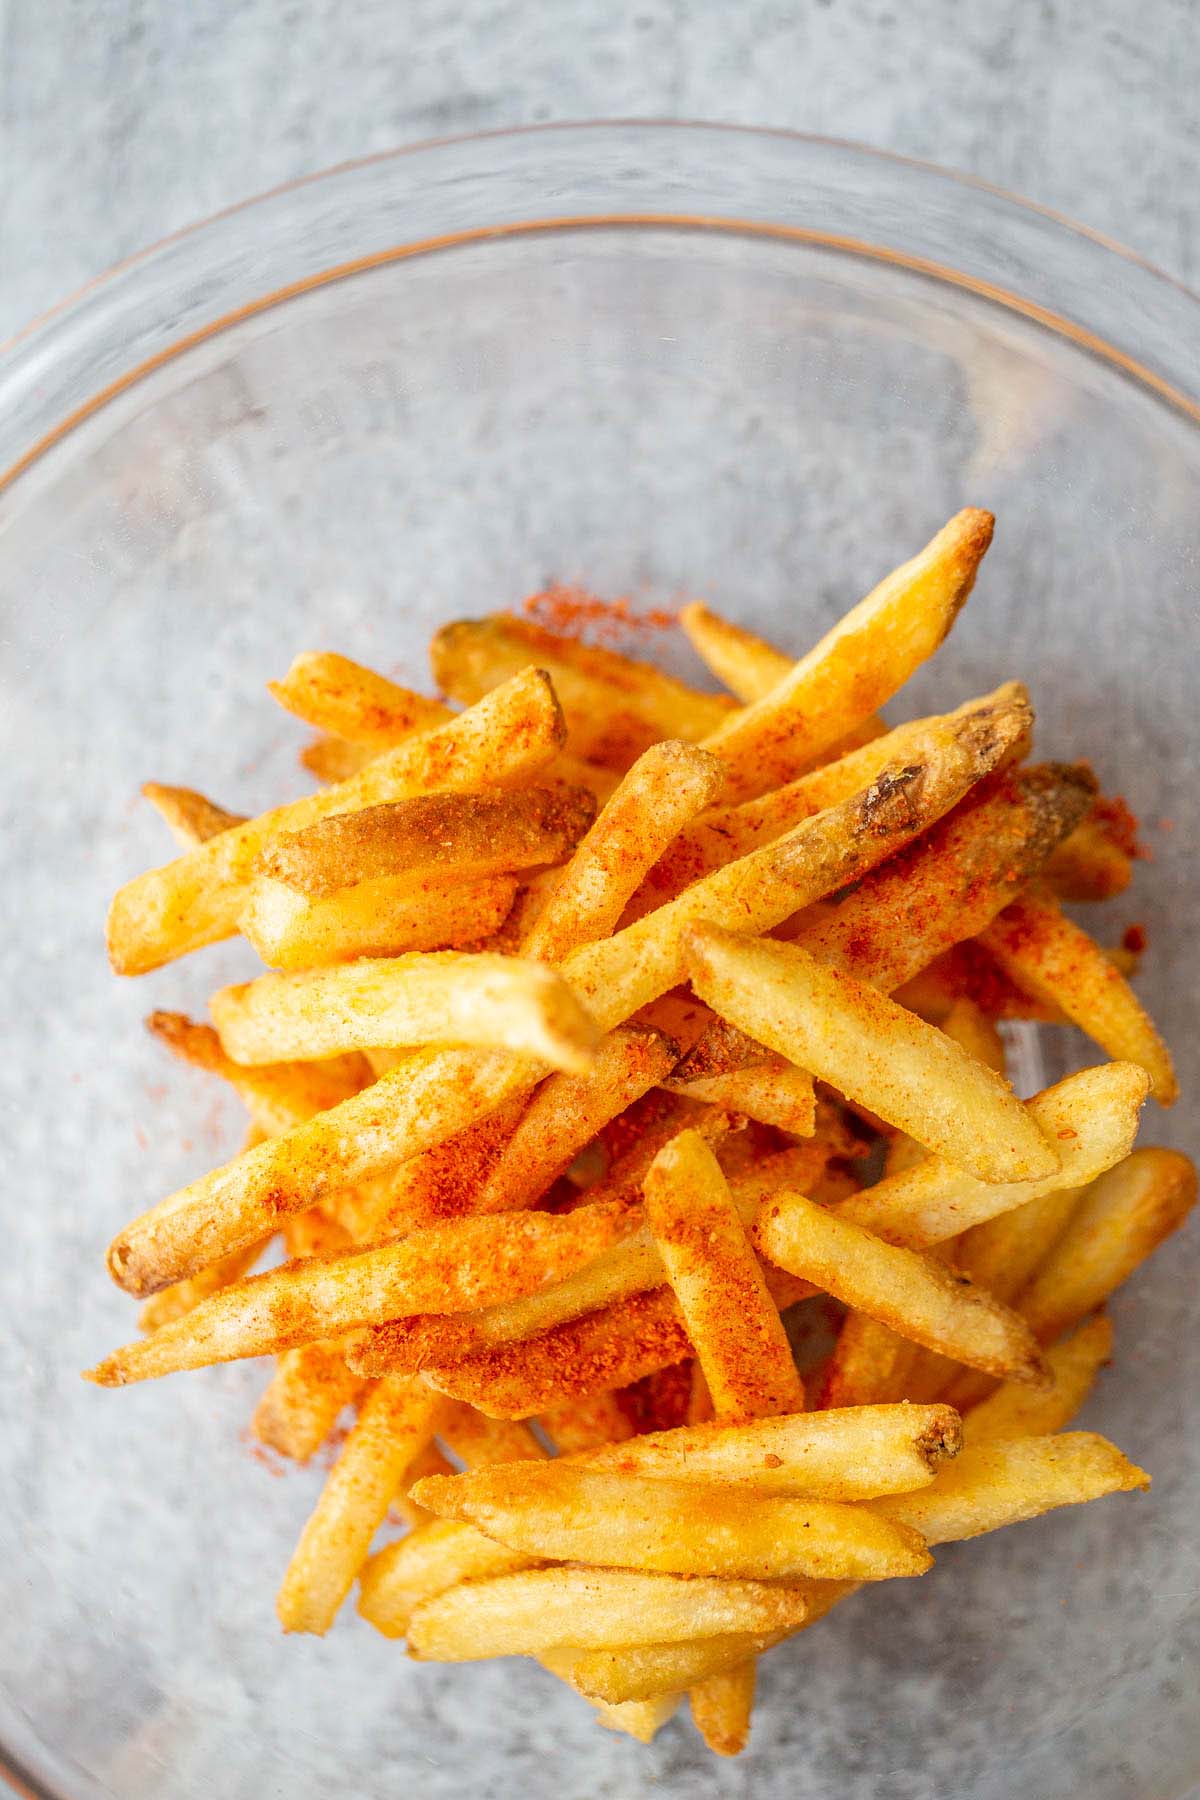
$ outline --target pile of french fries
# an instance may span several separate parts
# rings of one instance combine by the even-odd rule
[[[641,662],[499,615],[449,626],[433,640],[433,675],[455,711],[334,654],[302,654],[271,693],[319,734],[302,759],[324,786],[253,819],[182,788],[147,786],[182,853],[119,891],[108,921],[113,968],[131,975],[241,932],[270,971],[212,996],[212,1025],[161,1012],[149,1024],[171,1052],[231,1083],[251,1116],[246,1149],[127,1225],[107,1254],[112,1277],[144,1302],[141,1337],[88,1372],[106,1387],[256,1355],[277,1358],[253,1425],[262,1442],[303,1463],[355,1417],[284,1576],[277,1607],[285,1630],[325,1633],[357,1580],[361,1615],[420,1660],[529,1655],[592,1702],[603,1724],[647,1742],[685,1697],[710,1749],[733,1755],[747,1743],[758,1656],[815,1623],[863,1584],[920,1576],[934,1547],[1149,1481],[1104,1438],[1065,1430],[1111,1353],[1104,1301],[1184,1218],[1197,1196],[1194,1167],[1173,1150],[1133,1147],[1143,1100],[1176,1097],[1171,1057],[1129,984],[1131,953],[1102,947],[1061,908],[1118,894],[1131,875],[1088,766],[1030,762],[1033,709],[1019,682],[889,729],[877,714],[949,632],[991,540],[990,514],[962,511],[797,662],[698,604],[683,609],[682,629],[727,693],[702,693]],[[1094,1065],[1023,1102],[1006,1081],[999,1017],[1073,1023],[1102,1053]],[[811,1295],[838,1323],[831,1351],[802,1374],[784,1320]],[[285,1260],[249,1273],[276,1238]],[[373,1547],[388,1519],[408,1532]]]

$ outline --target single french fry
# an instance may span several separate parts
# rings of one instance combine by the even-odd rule
[[[662,1694],[652,1698],[613,1705],[601,1702],[595,1705],[597,1721],[605,1728],[633,1737],[636,1741],[647,1744],[652,1742],[657,1733],[676,1713],[682,1701],[681,1694]]]
[[[431,1441],[423,1446],[403,1473],[391,1501],[389,1511],[406,1522],[410,1530],[426,1524],[433,1516],[412,1497],[411,1489],[424,1478],[452,1476],[456,1469],[436,1443]]]
[[[472,1212],[474,1199],[522,1117],[533,1082],[521,1086],[489,1114],[400,1165],[391,1178],[380,1185],[376,1205],[365,1210],[358,1235],[363,1242],[402,1234]]]
[[[685,1097],[745,1113],[749,1117],[797,1136],[810,1136],[815,1128],[816,1104],[811,1074],[780,1057],[768,1057],[758,1064],[742,1069],[686,1080],[671,1079],[663,1084],[670,1090]]]
[[[508,1049],[580,1075],[591,1072],[599,1033],[560,975],[538,963],[484,953],[435,952],[384,959],[368,959],[334,968],[261,976],[251,982],[219,989],[211,998],[210,1009],[225,1051],[241,1064],[324,1057],[370,1046],[411,1047],[441,1043]]]
[[[719,1419],[803,1411],[804,1389],[786,1336],[726,1182],[711,1149],[696,1132],[682,1132],[659,1152],[647,1175],[644,1190],[646,1218],[686,1322]]]
[[[744,704],[754,703],[770,693],[792,670],[795,661],[767,642],[698,602],[691,602],[680,608],[679,623],[693,647],[712,673]]]
[[[227,810],[195,790],[147,782],[142,784],[141,793],[155,808],[168,826],[181,850],[190,850],[225,831],[245,822],[245,816]]]
[[[618,1396],[610,1391],[564,1402],[542,1414],[536,1421],[560,1454],[569,1454],[622,1443],[634,1436],[633,1426],[627,1411],[621,1406]]]
[[[714,729],[703,742],[729,765],[726,796],[740,800],[786,781],[890,698],[943,641],[970,592],[979,565],[992,539],[992,514],[968,508],[955,516],[918,555],[892,572],[803,658],[794,664],[773,690]]]
[[[252,1434],[262,1443],[303,1465],[327,1442],[345,1408],[354,1403],[367,1385],[363,1377],[347,1366],[344,1340],[320,1340],[296,1346],[278,1356],[275,1372],[259,1400],[251,1421]]]
[[[796,1194],[778,1194],[764,1204],[754,1231],[756,1245],[776,1264],[813,1282],[820,1288],[926,1347],[1003,1378],[1039,1384],[1046,1378],[1034,1338],[1021,1318],[954,1274],[936,1259],[886,1243],[841,1214],[837,1215]]]
[[[968,1412],[963,1424],[963,1445],[970,1447],[983,1443],[1058,1433],[1068,1425],[1084,1403],[1102,1366],[1109,1360],[1112,1344],[1112,1326],[1104,1315],[1094,1315],[1065,1340],[1046,1351],[1053,1386],[1041,1393],[1006,1383]]]
[[[443,1410],[438,1434],[469,1470],[513,1461],[544,1459],[547,1452],[535,1434],[523,1423],[491,1419],[474,1408],[449,1401]]]
[[[1014,1303],[1041,1342],[1050,1344],[1066,1329],[1096,1309],[1186,1218],[1197,1198],[1197,1171],[1188,1157],[1168,1149],[1141,1148],[1099,1178],[1086,1192],[1050,1253]]]
[[[1013,901],[981,935],[985,947],[1015,981],[1039,999],[1058,1008],[1113,1058],[1140,1064],[1149,1073],[1154,1096],[1166,1107],[1178,1098],[1178,1085],[1168,1048],[1131,988],[1087,932],[1066,918],[1054,898],[1032,891]]]
[[[638,1223],[620,1203],[582,1207],[569,1215],[517,1212],[491,1218],[464,1218],[375,1247],[301,1259],[225,1287],[158,1332],[108,1356],[87,1377],[104,1386],[117,1386],[177,1371],[280,1350],[357,1327],[418,1312],[459,1311],[512,1298],[567,1275],[632,1234]]]
[[[1024,690],[1014,683],[944,719],[931,722],[908,764],[885,772],[863,792],[802,822],[789,834],[703,877],[678,897],[600,943],[586,944],[566,958],[561,969],[606,1028],[665,992],[680,979],[684,941],[691,927],[702,921],[744,931],[766,931],[796,911],[860,876],[936,821],[978,780],[1002,764],[1027,734],[1030,714]]]
[[[532,668],[448,724],[388,749],[348,781],[278,808],[220,834],[172,863],[139,876],[118,891],[109,913],[108,930],[110,960],[117,973],[139,974],[234,933],[249,895],[249,888],[259,857],[283,833],[296,831],[326,816],[427,792],[522,784],[553,758],[562,741],[562,718],[548,676]]]
[[[382,750],[416,733],[435,728],[455,716],[444,705],[403,687],[349,658],[331,652],[303,652],[294,658],[283,680],[267,682],[268,692],[286,710],[318,730],[363,746]]]
[[[592,823],[595,813],[595,798],[586,788],[533,788],[511,791],[430,794],[325,818],[299,832],[285,834],[262,854],[261,872],[313,898],[323,898],[360,883],[405,874],[453,875],[456,883],[544,867],[565,857]]]
[[[956,1264],[965,1275],[1007,1304],[1011,1304],[1058,1241],[1086,1191],[1086,1186],[1059,1189],[987,1220],[962,1235],[955,1254]]]
[[[708,925],[695,927],[687,943],[686,962],[695,990],[719,1013],[796,1064],[808,1068],[934,1152],[943,1154],[981,1179],[989,1182],[1037,1179],[1053,1172],[1057,1153],[1003,1079],[937,1030],[861,981],[823,963],[799,946],[742,938]]]
[[[617,925],[627,901],[678,831],[710,803],[725,776],[719,761],[690,744],[670,741],[654,745],[640,756],[608,801],[554,884],[522,948],[524,955],[555,963],[582,944],[606,936]]]
[[[864,1312],[850,1310],[842,1322],[834,1349],[824,1370],[819,1402],[822,1407],[854,1409],[902,1401],[911,1394],[910,1382],[922,1347]]]
[[[145,1022],[151,1034],[180,1060],[227,1080],[246,1106],[256,1126],[266,1138],[276,1137],[360,1092],[370,1080],[370,1071],[358,1054],[313,1062],[290,1062],[248,1069],[235,1063],[225,1053],[215,1030],[182,1014],[159,1010],[150,1014]]]
[[[568,726],[568,745],[573,754],[623,769],[651,744],[663,738],[698,739],[714,729],[734,708],[729,698],[701,693],[648,664],[553,633],[506,613],[444,626],[432,640],[430,653],[434,676],[439,688],[459,702],[470,703],[532,662],[547,670],[554,682]]]
[[[315,1118],[250,1151],[157,1204],[121,1232],[109,1247],[108,1266],[118,1285],[141,1297],[276,1229],[282,1217],[367,1180],[462,1129],[531,1084],[542,1066],[503,1052],[420,1050],[405,1065]]]
[[[1082,821],[1053,852],[1047,863],[1044,873],[1046,883],[1058,899],[1069,902],[1095,902],[1115,897],[1127,888],[1132,877],[1132,862],[1126,851],[1113,841],[1099,818],[1090,815]]]
[[[705,1677],[688,1691],[692,1720],[709,1750],[721,1756],[736,1756],[745,1748],[749,1738],[756,1682],[756,1658],[750,1656],[726,1671]]]
[[[410,1654],[422,1660],[457,1661],[511,1654],[535,1654],[558,1647],[603,1648],[613,1643],[671,1642],[732,1631],[763,1632],[786,1629],[803,1622],[808,1604],[803,1590],[794,1585],[605,1569],[543,1569],[461,1585],[417,1606],[409,1623]]]
[[[824,961],[889,994],[895,991],[955,944],[985,929],[1044,862],[1050,850],[1086,808],[1096,787],[1089,771],[1078,765],[1048,764],[994,775],[926,835],[872,872],[839,905],[815,909],[787,923],[782,933]]]
[[[269,968],[292,972],[364,957],[397,956],[408,952],[468,948],[480,945],[504,924],[518,889],[515,877],[497,876],[461,884],[445,877],[381,877],[354,885],[324,899],[309,898],[284,883],[259,874],[249,884],[247,900],[239,918],[239,928]]]
[[[284,1631],[306,1631],[321,1635],[327,1631],[367,1556],[372,1538],[385,1517],[403,1472],[436,1431],[441,1400],[418,1379],[390,1378],[372,1387],[298,1543],[277,1598],[277,1611]]]
[[[406,1537],[385,1546],[368,1558],[360,1571],[359,1614],[384,1635],[397,1640],[406,1636],[413,1607],[462,1583],[512,1573],[537,1566],[534,1561],[491,1540],[472,1527],[433,1518]]]
[[[1150,1476],[1129,1462],[1110,1442],[1093,1433],[1079,1432],[982,1443],[966,1449],[926,1488],[910,1494],[894,1495],[864,1503],[874,1513],[912,1526],[932,1545],[969,1538],[1034,1517],[1059,1506],[1081,1503],[1112,1493],[1149,1488]]]
[[[701,1424],[640,1436],[627,1443],[596,1449],[573,1460],[581,1467],[651,1478],[746,1487],[759,1494],[850,1501],[926,1485],[946,1459],[956,1454],[962,1440],[958,1415],[946,1405],[870,1405],[769,1417],[737,1425]]]
[[[1130,1063],[1106,1063],[1079,1072],[1048,1088],[1025,1104],[1044,1137],[1057,1145],[1061,1166],[1051,1175],[1038,1180],[988,1184],[974,1178],[943,1157],[929,1156],[910,1169],[886,1178],[839,1205],[839,1214],[893,1243],[923,1249],[1043,1195],[1087,1184],[1127,1154],[1136,1135],[1139,1110],[1149,1088],[1146,1073]]]
[[[557,1461],[504,1464],[459,1476],[433,1477],[413,1490],[417,1503],[440,1515],[475,1525],[487,1535],[525,1553],[557,1561],[671,1573],[764,1580],[829,1579],[876,1580],[923,1573],[932,1563],[918,1536],[864,1530],[865,1509],[823,1501],[762,1495],[747,1487],[717,1487],[569,1466]]]
[[[330,784],[341,782],[360,772],[379,753],[377,749],[332,735],[318,734],[299,752],[299,763],[320,782]]]
[[[471,1195],[472,1209],[477,1213],[500,1212],[533,1204],[597,1132],[666,1075],[677,1058],[676,1047],[657,1033],[622,1027],[600,1041],[592,1070],[586,1076],[555,1074],[541,1084],[483,1184]]]
[[[265,1246],[265,1241],[247,1245],[200,1270],[193,1276],[163,1289],[148,1300],[139,1311],[138,1322],[141,1329],[148,1334],[183,1317],[215,1292],[232,1284],[249,1271]],[[266,1137],[259,1126],[251,1124],[243,1147],[252,1148]]]

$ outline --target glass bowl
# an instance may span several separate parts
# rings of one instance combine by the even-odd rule
[[[144,777],[195,784],[248,811],[298,789],[297,728],[262,693],[299,647],[334,647],[421,682],[429,631],[444,619],[515,602],[553,577],[658,603],[694,593],[797,650],[965,501],[995,509],[998,535],[970,607],[904,706],[937,709],[1017,674],[1032,684],[1041,752],[1090,755],[1105,785],[1130,797],[1153,853],[1106,931],[1140,920],[1152,943],[1143,988],[1177,1050],[1187,1096],[1199,1077],[1194,974],[1200,910],[1191,876],[1200,819],[1195,703],[1200,512],[1200,307],[1194,297],[1112,245],[988,188],[844,144],[721,128],[616,125],[557,128],[442,143],[346,167],[235,209],[123,266],[29,331],[0,367],[5,823],[0,951],[8,1030],[0,1074],[8,1163],[0,1736],[26,1790],[64,1796],[389,1796],[418,1781],[423,1794],[751,1795],[802,1800],[1180,1797],[1200,1763],[1197,1667],[1196,1234],[1172,1242],[1116,1299],[1117,1359],[1084,1417],[1155,1473],[1152,1495],[1068,1512],[939,1555],[934,1574],[858,1598],[764,1664],[752,1748],[739,1764],[715,1764],[683,1724],[646,1749],[597,1730],[584,1705],[531,1665],[415,1666],[347,1609],[327,1640],[282,1638],[272,1595],[322,1471],[264,1468],[244,1436],[263,1368],[245,1364],[110,1394],[83,1386],[77,1371],[134,1331],[130,1306],[105,1277],[102,1248],[119,1223],[236,1147],[236,1111],[201,1077],[166,1064],[138,1023],[154,1004],[201,1009],[213,984],[249,967],[245,950],[225,945],[133,983],[108,975],[101,921],[117,883],[170,853],[159,823],[135,796]],[[1150,1109],[1145,1136],[1197,1149],[1188,1098],[1169,1117]]]

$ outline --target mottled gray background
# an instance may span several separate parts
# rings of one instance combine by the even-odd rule
[[[0,0],[0,338],[115,260],[234,200],[340,160],[419,138],[528,122],[606,116],[700,117],[848,136],[981,175],[1112,234],[1193,285],[1200,277],[1197,74],[1200,69],[1200,9],[1190,0],[768,0],[458,0]]]

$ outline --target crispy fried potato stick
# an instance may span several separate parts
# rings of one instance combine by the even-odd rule
[[[168,826],[181,850],[190,850],[225,831],[245,822],[245,816],[227,810],[195,790],[146,781],[141,788],[141,793],[155,808]]]
[[[295,833],[285,833],[259,859],[263,873],[312,898],[323,898],[363,882],[391,876],[446,873],[459,882],[538,868],[562,861],[593,822],[596,800],[587,788],[533,788],[511,791],[430,794],[332,816]]]
[[[537,1566],[535,1561],[491,1540],[473,1528],[452,1521],[432,1520],[408,1536],[387,1545],[368,1558],[361,1571],[358,1612],[387,1638],[405,1638],[412,1612],[417,1605],[461,1584],[511,1573]]]
[[[457,622],[442,628],[431,642],[431,660],[438,687],[460,702],[474,701],[532,662],[546,669],[554,681],[568,725],[568,744],[574,754],[616,767],[625,767],[652,743],[663,738],[698,739],[714,729],[734,708],[728,698],[698,692],[648,664],[553,633],[501,612],[482,619]]]
[[[562,1645],[601,1649],[612,1643],[677,1641],[724,1632],[781,1630],[802,1623],[808,1606],[804,1591],[796,1586],[607,1569],[545,1569],[464,1584],[416,1607],[409,1624],[410,1653],[422,1660],[458,1661],[510,1654],[536,1654]]]
[[[299,830],[323,817],[426,792],[521,784],[551,760],[562,742],[563,720],[548,676],[532,668],[447,725],[408,740],[387,751],[346,782],[278,808],[219,835],[170,864],[137,877],[118,891],[110,910],[108,928],[110,959],[117,973],[138,974],[235,933],[250,884],[259,856],[283,833]]]
[[[966,1446],[1025,1437],[1058,1434],[1069,1424],[1086,1400],[1100,1370],[1110,1358],[1113,1328],[1106,1317],[1098,1314],[1079,1327],[1072,1336],[1047,1351],[1046,1359],[1054,1385],[1040,1393],[1012,1384],[1003,1384],[967,1414],[963,1426],[963,1441]]]
[[[1128,984],[1087,932],[1066,919],[1054,898],[1034,891],[1015,899],[981,935],[984,946],[1013,980],[1044,1002],[1057,1008],[1113,1058],[1139,1064],[1150,1075],[1153,1095],[1166,1107],[1178,1098],[1178,1085],[1169,1051],[1150,1018]]]
[[[768,1056],[762,1062],[744,1068],[687,1080],[671,1079],[662,1085],[684,1097],[744,1113],[749,1117],[796,1136],[810,1136],[815,1128],[816,1102],[811,1075],[780,1057]]]
[[[333,968],[262,976],[251,982],[219,989],[211,998],[210,1009],[225,1051],[240,1063],[256,1065],[293,1058],[310,1059],[378,1045],[399,1048],[442,1043],[512,1050],[580,1075],[591,1072],[598,1032],[561,975],[539,963],[485,953],[440,952],[362,961]]]
[[[867,1509],[814,1500],[761,1495],[750,1489],[691,1484],[567,1466],[557,1461],[506,1464],[464,1475],[430,1478],[415,1488],[416,1501],[439,1515],[475,1525],[491,1537],[529,1554],[572,1563],[673,1573],[763,1580],[826,1579],[876,1580],[924,1573],[932,1561],[916,1533],[890,1534],[862,1530]]]
[[[680,1694],[662,1694],[649,1699],[618,1704],[595,1703],[596,1721],[605,1728],[633,1737],[636,1741],[647,1744],[652,1742],[658,1731],[674,1716],[682,1701]],[[554,1673],[548,1660],[542,1659],[546,1667]]]
[[[692,1720],[709,1750],[718,1755],[731,1757],[739,1754],[748,1744],[756,1681],[756,1659],[752,1655],[728,1670],[705,1677],[690,1688],[689,1699]]]
[[[332,1336],[355,1327],[408,1314],[494,1304],[560,1279],[632,1233],[638,1220],[619,1204],[582,1207],[568,1215],[523,1212],[453,1221],[373,1248],[303,1258],[220,1290],[177,1321],[109,1356],[88,1375],[102,1386],[116,1386],[177,1371],[290,1348],[297,1343]]]
[[[841,1300],[929,1348],[991,1374],[1036,1385],[1045,1382],[1045,1370],[1033,1336],[1021,1318],[948,1270],[940,1261],[893,1245],[797,1194],[782,1193],[765,1202],[754,1230],[755,1243],[775,1264],[809,1280]]]
[[[297,1544],[277,1598],[277,1613],[284,1630],[325,1634],[366,1558],[373,1536],[385,1517],[405,1470],[436,1432],[441,1400],[418,1379],[394,1378],[375,1383],[363,1403],[357,1423],[347,1439]]]
[[[489,1418],[473,1407],[448,1401],[441,1416],[438,1434],[469,1470],[506,1462],[544,1459],[547,1453],[540,1441],[526,1424]]]
[[[336,1339],[307,1342],[279,1355],[274,1375],[259,1399],[250,1427],[258,1441],[303,1465],[327,1442],[345,1408],[354,1403],[367,1385],[364,1378],[346,1365],[346,1341]]]
[[[516,878],[502,875],[461,884],[449,877],[385,876],[362,882],[323,899],[308,898],[283,882],[261,875],[252,878],[238,927],[269,967],[288,972],[363,957],[395,956],[414,951],[466,948],[480,945],[503,926],[518,890]]]
[[[678,1300],[718,1418],[734,1419],[804,1411],[804,1390],[778,1310],[772,1300],[727,1183],[709,1146],[696,1132],[682,1132],[660,1151],[647,1174],[644,1190],[646,1220]]]
[[[1113,898],[1126,890],[1132,878],[1132,860],[1125,850],[1115,843],[1101,820],[1093,815],[1085,818],[1051,855],[1043,872],[1046,884],[1059,900],[1070,902],[1096,902]]]
[[[866,984],[822,962],[801,947],[745,938],[706,925],[693,928],[684,957],[695,991],[721,1015],[796,1064],[809,1069],[922,1144],[987,1182],[1029,1180],[1051,1175],[1058,1161],[1055,1151],[1003,1079],[940,1032]]]
[[[267,1239],[259,1243],[247,1245],[200,1270],[193,1276],[163,1289],[148,1300],[139,1311],[138,1322],[141,1329],[148,1333],[182,1318],[211,1295],[235,1282],[248,1272],[264,1249]],[[265,1139],[265,1133],[253,1123],[246,1134],[244,1148],[252,1148]]]
[[[894,1495],[864,1503],[875,1513],[914,1527],[932,1545],[969,1538],[1034,1517],[1059,1506],[1081,1503],[1112,1493],[1149,1488],[1150,1476],[1127,1460],[1115,1446],[1094,1433],[1080,1432],[985,1443],[964,1450],[928,1487],[912,1494]]]
[[[679,623],[693,647],[712,673],[744,704],[751,704],[762,699],[791,673],[795,660],[767,642],[698,602],[692,602],[679,609]]]
[[[359,745],[377,750],[387,748],[418,732],[433,729],[455,716],[444,705],[403,687],[353,660],[331,652],[304,652],[295,657],[283,680],[267,682],[268,693],[286,710],[318,730]]]
[[[896,569],[850,612],[760,700],[733,715],[704,739],[704,744],[728,764],[727,798],[743,799],[785,782],[888,700],[945,638],[973,586],[978,566],[990,543],[994,521],[990,513],[968,508],[955,516],[915,558]]]

